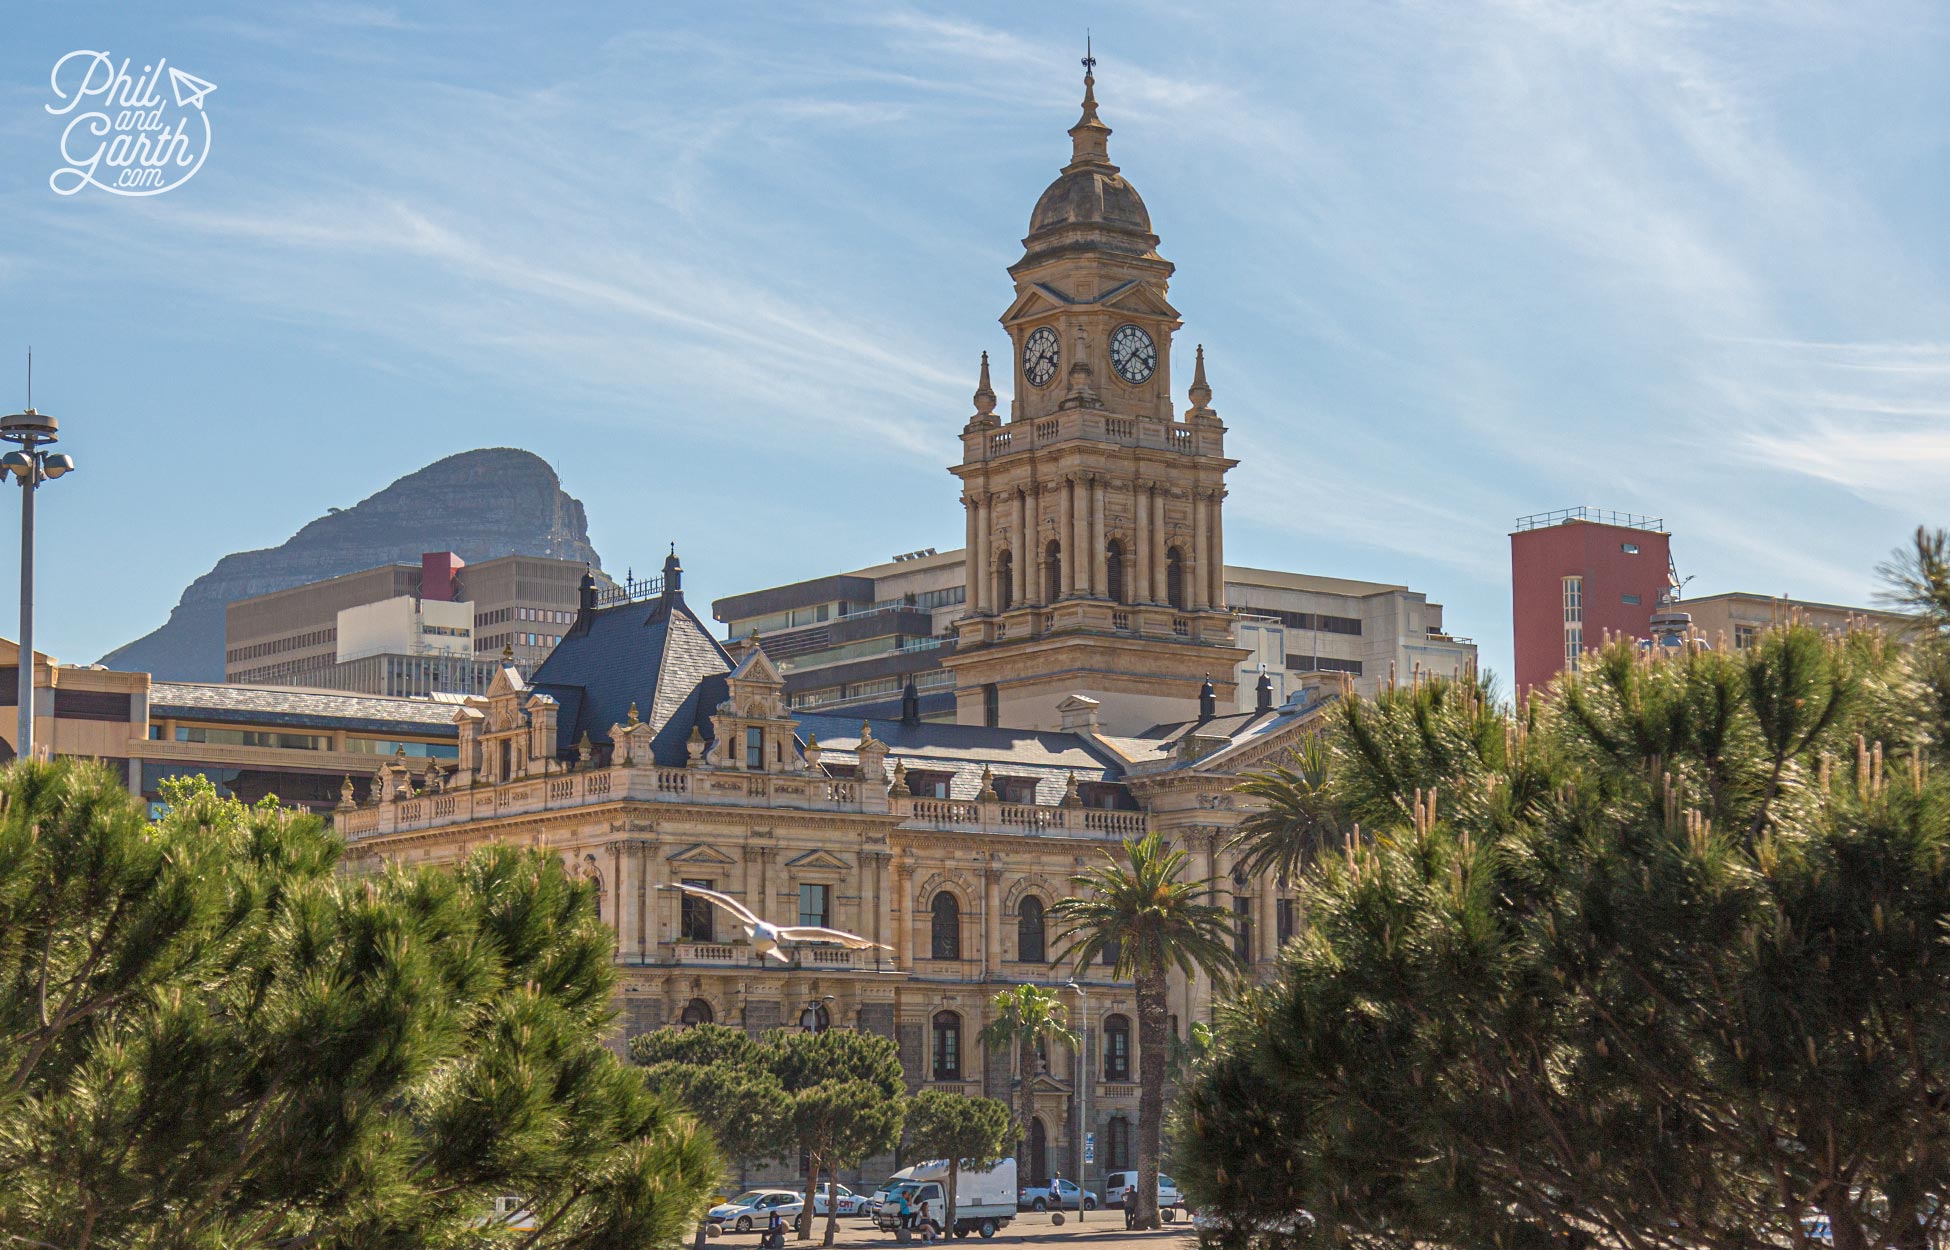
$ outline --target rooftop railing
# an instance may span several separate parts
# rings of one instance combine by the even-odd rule
[[[1515,524],[1515,532],[1521,532],[1560,525],[1574,520],[1661,532],[1665,531],[1663,519],[1654,517],[1594,508],[1582,505],[1573,507],[1519,517]]]

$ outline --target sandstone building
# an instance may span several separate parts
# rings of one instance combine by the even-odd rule
[[[673,552],[661,578],[604,602],[590,577],[559,643],[531,674],[510,663],[455,712],[457,768],[427,775],[403,762],[380,769],[367,796],[348,782],[335,821],[363,862],[448,863],[493,839],[548,847],[597,886],[621,971],[622,1033],[711,1020],[756,1029],[794,1022],[866,1029],[897,1039],[910,1084],[1003,1097],[1030,1081],[1037,1109],[1025,1149],[1030,1177],[1074,1171],[1083,1132],[1099,1143],[1085,1181],[1134,1163],[1137,1055],[1133,988],[1098,966],[1075,973],[1083,1047],[1016,1073],[1014,1055],[977,1044],[995,991],[1024,981],[1063,986],[1048,913],[1075,873],[1150,828],[1188,850],[1237,915],[1236,950],[1263,970],[1295,923],[1294,901],[1277,880],[1238,873],[1222,848],[1241,815],[1232,789],[1241,774],[1289,752],[1345,687],[1345,673],[1305,674],[1283,700],[1257,677],[1243,712],[1234,693],[1240,661],[1223,564],[1224,430],[1196,364],[1185,414],[1172,412],[1170,272],[1139,196],[1111,162],[1089,77],[1069,163],[1037,203],[1004,324],[1012,338],[1014,398],[1005,421],[985,368],[954,466],[968,515],[955,646],[941,666],[953,679],[954,719],[926,720],[914,685],[884,718],[792,706],[763,632],[725,647],[684,600],[682,568]],[[665,887],[689,880],[728,892],[765,918],[848,928],[891,949],[797,948],[789,964],[761,960],[727,918]],[[1211,986],[1175,978],[1169,1008],[1178,1029],[1210,1011]],[[780,603],[788,629],[804,604]]]

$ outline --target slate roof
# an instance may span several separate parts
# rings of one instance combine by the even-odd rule
[[[450,701],[292,688],[154,681],[149,690],[150,719],[170,717],[216,722],[271,726],[328,727],[379,733],[399,733],[423,736],[456,736],[453,720],[455,705]]]
[[[610,743],[610,726],[626,722],[631,704],[654,731],[653,752],[659,763],[676,766],[686,760],[685,744],[695,723],[709,736],[708,714],[726,695],[723,677],[733,667],[728,655],[685,604],[681,593],[668,593],[652,599],[585,611],[527,681],[531,690],[554,698],[558,705],[557,754],[572,752],[584,733],[598,746]]]
[[[932,722],[909,725],[896,720],[869,720],[873,736],[889,747],[888,770],[900,761],[909,769],[951,773],[950,798],[972,801],[978,793],[985,764],[995,776],[1037,779],[1036,802],[1047,805],[1060,801],[1072,773],[1079,782],[1121,782],[1122,764],[1082,735]],[[800,739],[816,734],[824,763],[856,764],[862,718],[840,714],[824,715],[798,713]]]

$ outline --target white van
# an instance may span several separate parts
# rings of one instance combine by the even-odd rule
[[[904,1192],[912,1210],[926,1203],[937,1228],[963,1238],[972,1232],[988,1239],[1011,1222],[1017,1213],[1016,1160],[1008,1157],[987,1171],[961,1170],[957,1178],[957,1201],[951,1226],[946,1226],[949,1167],[945,1161],[929,1161],[898,1172],[875,1195],[874,1224],[884,1232],[898,1228],[900,1198]]]

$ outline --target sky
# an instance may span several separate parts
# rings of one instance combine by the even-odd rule
[[[1806,0],[1221,4],[355,4],[139,5],[14,0],[0,44],[0,407],[26,402],[6,359],[34,347],[36,406],[57,416],[81,470],[40,493],[38,643],[64,661],[87,661],[159,624],[185,585],[227,551],[263,546],[441,456],[479,446],[520,445],[554,463],[611,572],[653,570],[674,540],[695,601],[961,543],[954,460],[981,351],[1007,352],[999,324],[1031,206],[1067,158],[1088,28],[1112,156],[1147,201],[1184,319],[1177,350],[1202,342],[1230,453],[1228,562],[1402,584],[1426,593],[1499,674],[1511,669],[1508,533],[1517,516],[1581,504],[1663,518],[1690,593],[1739,590],[1868,604],[1876,564],[1918,524],[1950,525],[1950,5]],[[54,193],[65,116],[50,115],[56,62],[80,49],[175,66],[207,81],[208,154],[191,179],[158,196]],[[15,580],[13,513],[0,509],[0,584]]]

